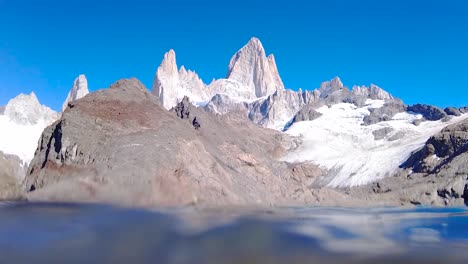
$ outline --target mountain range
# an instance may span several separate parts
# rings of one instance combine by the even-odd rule
[[[86,77],[82,74],[75,80],[60,114],[40,104],[34,93],[16,96],[0,111],[0,149],[3,162],[0,166],[6,173],[0,177],[0,199],[23,198],[31,200],[89,201],[108,202],[134,206],[179,205],[217,206],[228,205],[302,205],[306,204],[363,206],[372,205],[460,205],[468,203],[468,170],[466,166],[468,146],[468,108],[441,108],[422,104],[408,106],[401,100],[376,85],[346,87],[338,77],[322,83],[317,89],[296,91],[285,88],[273,55],[268,55],[259,39],[253,38],[230,59],[226,77],[205,85],[196,72],[177,65],[175,50],[171,50],[165,54],[155,75],[151,92],[137,79],[119,80],[108,89],[89,93]]]

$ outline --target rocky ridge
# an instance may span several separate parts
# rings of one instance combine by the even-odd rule
[[[461,155],[468,155],[468,119],[463,121],[446,127],[439,133],[431,137],[426,143],[422,149],[412,154],[412,155],[404,165],[405,168],[411,168],[412,171],[416,173],[425,173],[427,174],[440,173],[441,167],[450,163],[453,170],[451,174],[460,175],[466,174],[468,177],[468,166],[464,158],[460,165],[455,161],[458,161],[457,157]]]
[[[450,174],[443,177],[438,174],[407,173],[404,169],[393,177],[386,178],[372,184],[351,188],[330,188],[314,184],[327,173],[312,163],[290,163],[279,161],[280,157],[301,144],[299,140],[273,130],[266,130],[252,124],[244,116],[233,113],[217,115],[192,105],[186,97],[169,111],[162,109],[157,98],[150,94],[140,82],[135,79],[119,81],[106,90],[99,91],[72,103],[70,109],[64,113],[61,119],[44,131],[35,158],[31,164],[23,188],[29,200],[47,200],[105,202],[134,206],[163,206],[192,205],[204,207],[251,205],[272,206],[286,205],[359,206],[413,206],[418,204],[442,206],[463,204],[465,195],[462,175],[454,177],[450,173],[465,173],[462,161],[467,159],[463,141],[458,142],[450,153],[460,153],[441,166],[442,170]],[[447,127],[443,132],[464,139],[466,131],[466,121]],[[316,114],[310,106],[300,111],[298,120],[314,118]],[[443,139],[441,145],[450,143]],[[78,131],[91,131],[85,134]],[[381,131],[384,135],[390,131]]]
[[[308,179],[321,175],[320,169],[310,164],[293,165],[276,160],[287,150],[295,145],[294,141],[279,132],[260,128],[243,119],[231,115],[217,116],[195,107],[183,100],[178,106],[169,112],[161,108],[157,98],[152,96],[140,82],[135,79],[117,81],[110,89],[96,92],[72,103],[71,107],[63,113],[62,118],[46,129],[41,137],[35,158],[31,163],[23,188],[28,191],[27,197],[31,200],[99,201],[139,206],[169,205],[187,205],[194,204],[202,206],[259,204],[266,205],[306,204],[315,199],[306,187]],[[194,124],[194,119],[200,120],[198,130]]]
[[[415,105],[409,106],[407,107],[407,111],[409,111],[421,114],[427,120],[434,121],[442,119],[446,117],[447,115],[445,111],[437,107],[429,105],[421,104],[417,104]]]
[[[352,90],[352,94],[357,97],[361,97],[373,99],[378,100],[388,100],[397,99],[392,96],[392,95],[385,91],[381,88],[373,84],[372,83],[369,87],[363,86],[354,86]]]
[[[460,116],[462,113],[459,109],[452,107],[448,107],[444,109],[444,112],[448,115],[456,116]]]

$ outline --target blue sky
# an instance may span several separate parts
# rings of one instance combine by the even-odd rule
[[[150,89],[157,68],[165,52],[171,48],[175,49],[179,65],[196,71],[207,84],[214,78],[225,77],[230,57],[253,36],[260,38],[269,54],[274,52],[281,76],[286,86],[292,89],[315,89],[323,81],[339,76],[347,86],[375,83],[410,104],[418,102],[433,104],[443,107],[468,105],[467,86],[465,80],[468,76],[468,1],[460,0],[314,0],[262,1],[248,0],[226,1],[175,1],[71,0],[63,1],[41,0],[0,0],[0,105],[5,105],[9,99],[21,92],[35,91],[41,102],[58,111],[77,74],[86,73],[91,91],[104,88],[123,77],[137,77]]]

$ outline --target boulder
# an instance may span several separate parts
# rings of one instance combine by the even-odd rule
[[[403,166],[407,168],[412,168],[413,172],[427,173],[431,173],[435,172],[435,169],[440,169],[442,165],[453,162],[464,162],[454,158],[468,152],[468,118],[462,121],[446,127],[440,132],[430,138],[422,149],[412,154]],[[464,172],[464,168],[460,168],[460,173]]]
[[[412,125],[418,126],[423,122],[426,120],[422,119],[415,119],[412,123],[414,124]]]
[[[305,105],[301,110],[297,112],[292,121],[292,123],[294,123],[304,121],[311,121],[316,119],[323,115],[322,114],[318,112],[310,105]]]
[[[372,132],[373,135],[375,140],[379,140],[384,139],[387,135],[393,131],[394,131],[394,129],[390,127],[386,127],[379,129]]]

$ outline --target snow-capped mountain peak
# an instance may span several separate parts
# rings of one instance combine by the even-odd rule
[[[79,99],[85,96],[89,93],[88,87],[88,83],[86,78],[85,75],[81,74],[76,78],[72,87],[62,107],[62,113],[67,107],[69,102],[71,102]]]
[[[277,90],[284,90],[284,85],[279,74],[274,55],[266,56],[265,50],[262,44],[258,38],[253,38],[234,55],[230,62],[226,79],[221,79],[215,80],[208,86],[200,79],[196,72],[187,69],[183,66],[178,70],[175,51],[172,49],[165,54],[162,62],[158,68],[154,80],[152,90],[153,94],[159,97],[161,104],[167,109],[174,107],[184,96],[188,96],[194,104],[201,105],[208,102],[211,98],[217,94],[222,94],[227,95],[238,101],[250,101],[270,95],[274,94]]]
[[[228,70],[227,79],[234,80],[248,87],[252,91],[249,99],[257,98],[270,95],[279,90],[284,90],[284,85],[279,75],[274,56],[266,57],[265,49],[258,38],[253,38],[231,58]]]
[[[9,101],[5,108],[5,115],[13,122],[24,125],[33,125],[41,122],[48,123],[52,120],[57,120],[58,114],[52,110],[50,108],[40,104],[38,99],[34,92],[32,92],[28,95],[22,93]]]
[[[34,151],[37,146],[37,142],[44,128],[58,119],[59,114],[55,112],[48,107],[41,105],[37,97],[33,91],[29,94],[21,94],[10,100],[6,106],[5,109],[4,115],[0,115],[0,151],[8,154],[17,156],[22,160],[24,164],[28,164],[34,155]]]
[[[179,73],[179,75],[184,75],[188,74],[188,71],[184,68],[186,67],[182,65],[180,68]]]

